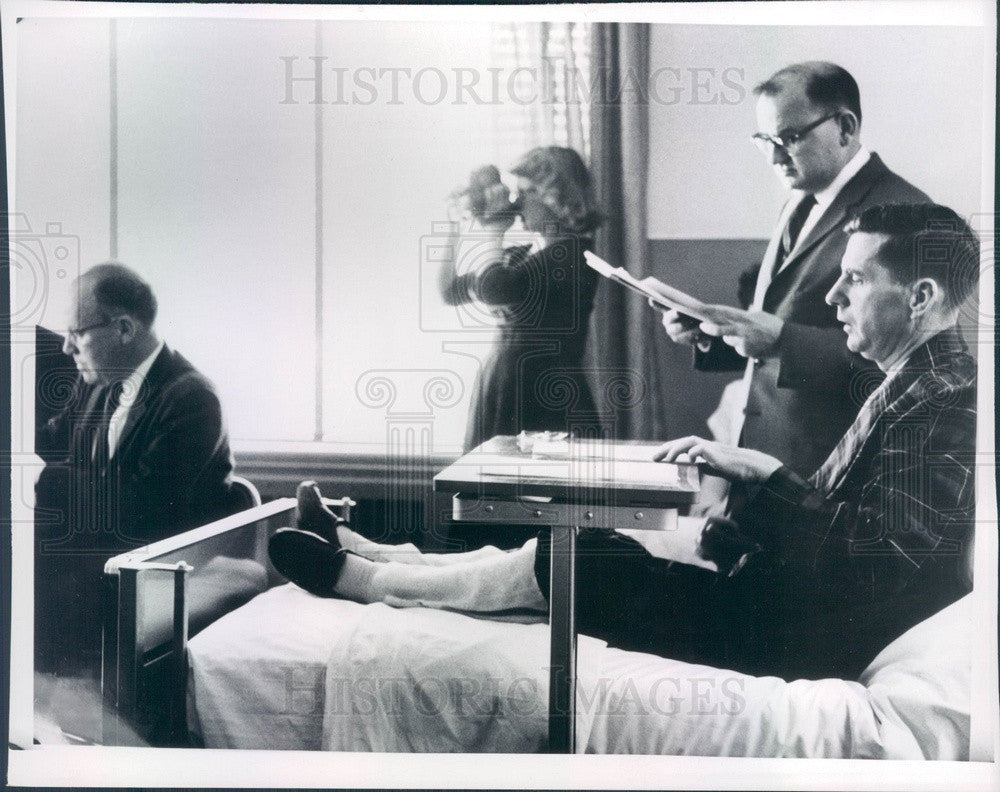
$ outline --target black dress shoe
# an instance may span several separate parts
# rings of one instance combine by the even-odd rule
[[[335,597],[334,588],[344,562],[344,551],[332,545],[323,538],[313,533],[293,528],[281,528],[270,538],[268,548],[271,561],[277,571],[289,580],[308,592],[321,597]]]
[[[321,492],[316,482],[311,479],[300,483],[297,488],[296,498],[297,502],[294,521],[294,527],[300,530],[313,533],[329,542],[333,546],[339,549],[340,545],[336,530],[339,525],[349,526],[347,522],[331,511],[323,501]]]

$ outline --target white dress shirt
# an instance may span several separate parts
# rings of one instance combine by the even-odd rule
[[[117,407],[110,420],[108,430],[108,459],[113,458],[118,443],[121,437],[121,431],[125,426],[132,406],[136,401],[146,377],[156,358],[164,347],[164,343],[161,339],[151,354],[139,364],[136,368],[123,382],[122,396]]]
[[[864,166],[871,158],[870,152],[865,148],[861,146],[854,156],[841,170],[828,187],[815,193],[816,204],[807,217],[799,233],[794,247],[785,258],[785,262],[789,259],[815,226],[826,210],[833,202],[842,189]],[[789,204],[798,205],[798,200]],[[804,194],[800,192],[800,199]]]
[[[778,268],[779,272],[790,259],[846,184],[858,173],[871,158],[870,152],[862,146],[825,189],[814,193],[816,202],[805,221],[798,235],[795,245]],[[728,407],[725,424],[734,435],[733,443],[737,444],[742,431],[755,364],[754,359],[748,359],[743,376],[738,385],[733,386],[727,396]],[[791,215],[807,194],[797,189],[789,199],[781,215],[765,256],[765,262],[772,256]],[[762,310],[765,295],[774,274],[767,266],[762,266],[758,275],[754,296],[750,310]],[[710,503],[701,509],[693,511],[707,516],[723,513],[728,502],[728,494],[718,503]]]

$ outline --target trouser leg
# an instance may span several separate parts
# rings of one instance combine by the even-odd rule
[[[578,632],[603,639],[620,648],[650,652],[691,661],[706,662],[719,659],[720,648],[716,626],[718,611],[715,604],[724,583],[718,574],[704,569],[655,557],[633,539],[613,532],[580,529],[577,542],[576,575],[576,611]],[[541,532],[535,562],[535,576],[539,589],[548,598],[551,545],[548,532]]]

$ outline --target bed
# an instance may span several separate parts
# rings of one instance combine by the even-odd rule
[[[421,752],[531,752],[545,750],[549,628],[543,623],[498,622],[423,608],[404,609],[317,598],[282,580],[266,562],[266,536],[288,521],[294,502],[286,498],[110,561],[106,573],[110,598],[105,648],[105,699],[156,744],[233,748]],[[578,648],[577,750],[581,752],[727,756],[967,759],[969,750],[971,626],[969,596],[911,629],[887,647],[857,680],[790,681],[756,677],[613,648],[583,635]]]

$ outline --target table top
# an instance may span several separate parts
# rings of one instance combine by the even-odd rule
[[[697,465],[652,462],[652,453],[660,444],[655,442],[570,439],[555,451],[556,446],[548,444],[544,453],[519,450],[518,438],[511,436],[496,436],[469,452],[434,476],[434,490],[499,498],[546,497],[568,502],[619,505],[673,506],[696,501],[701,487]]]

